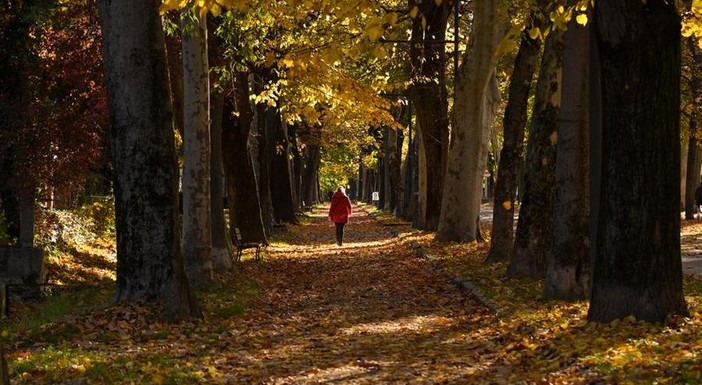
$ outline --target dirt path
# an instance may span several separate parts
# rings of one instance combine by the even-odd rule
[[[357,212],[347,228],[344,247],[334,245],[333,226],[327,221],[324,213],[313,214],[310,223],[293,228],[287,245],[274,244],[266,253],[264,263],[246,272],[255,276],[261,288],[261,295],[240,319],[242,334],[233,332],[229,344],[236,347],[240,370],[237,379],[244,383],[286,384],[291,383],[410,383],[473,382],[464,376],[480,375],[480,368],[474,366],[478,361],[490,363],[490,357],[475,355],[475,348],[486,341],[471,341],[470,336],[480,322],[475,320],[490,318],[483,308],[461,293],[445,277],[439,276],[427,261],[414,255],[400,237],[393,237],[389,230],[363,212]]]

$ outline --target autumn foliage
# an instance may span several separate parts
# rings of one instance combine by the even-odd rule
[[[698,362],[702,338],[702,286],[697,278],[687,277],[686,292],[693,318],[672,317],[663,325],[644,323],[628,317],[605,325],[585,322],[587,303],[541,302],[539,283],[504,278],[504,265],[483,265],[487,245],[436,244],[431,233],[419,232],[366,205],[350,220],[343,248],[334,245],[333,227],[326,219],[326,207],[321,207],[272,241],[259,264],[246,254],[240,268],[220,275],[213,287],[199,293],[206,315],[203,321],[166,324],[158,320],[157,309],[127,304],[109,305],[110,287],[102,286],[59,294],[37,308],[19,308],[1,330],[3,343],[10,347],[9,360],[13,381],[19,384],[62,382],[183,384],[194,383],[268,384],[336,382],[340,383],[593,384],[701,383],[702,375]],[[459,290],[451,281],[455,276],[470,280],[486,302]],[[112,261],[112,253],[99,254],[99,242],[77,257]],[[686,227],[682,236],[688,246],[702,230],[700,225]],[[81,269],[92,259],[83,259],[83,263],[55,268]]]

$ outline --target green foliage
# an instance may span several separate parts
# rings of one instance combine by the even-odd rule
[[[357,178],[359,160],[357,149],[349,146],[338,145],[328,149],[323,148],[322,153],[320,171],[320,187],[323,194],[329,191],[335,191],[338,186],[348,186],[349,180]]]
[[[99,236],[111,236],[115,234],[115,213],[114,204],[112,200],[109,198],[94,202],[83,206],[78,210],[79,216],[85,220],[89,225],[94,233]]]

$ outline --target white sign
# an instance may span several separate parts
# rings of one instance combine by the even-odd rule
[[[372,201],[379,201],[379,192],[372,192]]]

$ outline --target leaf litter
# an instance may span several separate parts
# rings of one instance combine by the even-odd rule
[[[565,303],[540,301],[540,283],[505,279],[504,265],[483,265],[487,244],[462,245],[433,243],[433,234],[414,230],[365,205],[347,226],[344,247],[335,246],[333,225],[327,222],[323,208],[313,212],[303,225],[292,227],[266,250],[259,265],[248,254],[239,269],[219,275],[212,287],[198,293],[206,317],[202,320],[172,324],[160,323],[157,308],[129,304],[95,303],[33,329],[22,320],[37,311],[30,307],[20,310],[3,330],[13,383],[89,383],[180,384],[195,383],[254,384],[301,384],[324,383],[355,384],[401,383],[434,384],[702,384],[700,358],[702,347],[700,296],[702,285],[694,277],[686,277],[686,293],[693,318],[672,317],[663,325],[644,324],[630,317],[604,325],[585,322],[587,303]],[[448,276],[458,276],[468,279],[503,310],[498,315],[454,286]],[[702,225],[685,226],[682,239],[702,232]],[[417,243],[436,261],[432,262],[417,253]],[[382,224],[392,219],[391,228]]]

